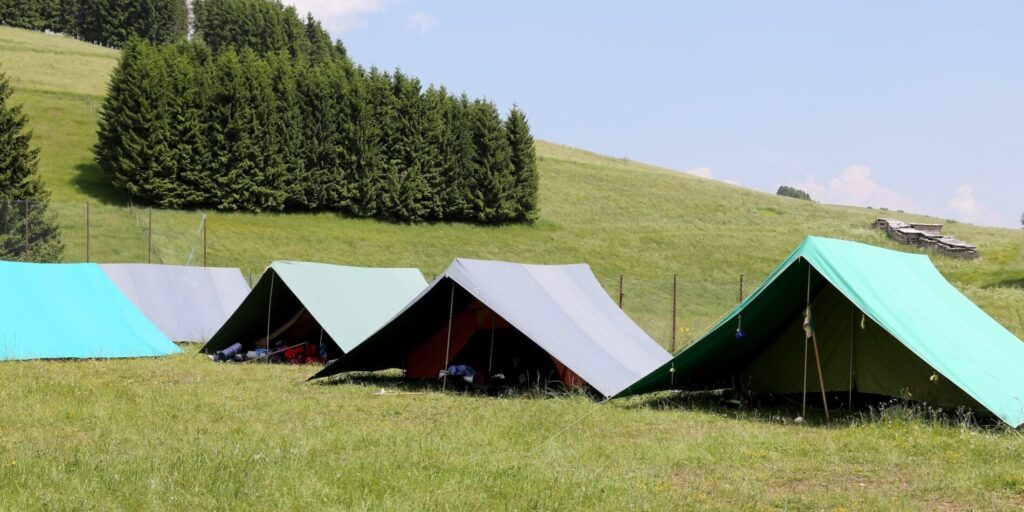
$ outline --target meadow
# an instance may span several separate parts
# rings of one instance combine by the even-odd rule
[[[792,424],[792,411],[755,411],[665,395],[599,404],[584,396],[481,397],[405,386],[394,380],[362,380],[305,384],[311,367],[215,366],[192,351],[160,360],[3,363],[0,418],[0,492],[3,509],[433,509],[696,509],[1007,509],[1024,507],[1024,441],[1017,432],[895,404],[885,412],[855,413],[829,426]],[[621,274],[645,287],[627,289],[626,310],[646,326],[658,323],[632,304],[656,304],[660,320],[672,274],[679,275],[682,308],[695,308],[693,325],[710,323],[733,302],[730,286],[744,273],[751,287],[808,234],[844,238],[905,250],[869,227],[875,217],[893,215],[914,221],[928,217],[863,208],[832,206],[785,198],[542,141],[536,144],[541,175],[541,215],[536,225],[491,227],[460,224],[399,225],[340,217],[331,213],[259,215],[209,211],[207,218],[209,263],[257,274],[273,259],[311,260],[355,265],[419,267],[430,278],[457,256],[543,263],[587,262],[612,293]],[[90,211],[89,258],[93,261],[147,261],[148,214],[114,190],[92,159],[97,113],[118,53],[62,37],[0,27],[0,70],[8,74],[29,117],[41,155],[40,169],[64,232],[67,261],[85,261],[85,208]],[[942,274],[1017,335],[1024,335],[1024,232],[947,222],[947,232],[978,244],[983,256],[972,262],[932,256]],[[202,245],[199,212],[153,211],[154,261],[197,264]]]

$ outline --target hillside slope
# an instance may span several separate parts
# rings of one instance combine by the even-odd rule
[[[879,210],[822,205],[772,195],[544,142],[537,143],[541,181],[541,220],[534,226],[489,227],[459,224],[405,225],[342,218],[328,213],[265,215],[214,213],[208,218],[209,264],[237,266],[248,272],[258,272],[273,259],[314,260],[358,265],[417,266],[429,274],[440,272],[454,256],[537,262],[588,262],[608,284],[618,276],[669,280],[674,273],[684,280],[734,281],[740,273],[761,278],[808,234],[846,238],[900,249],[869,226]],[[129,208],[92,161],[97,107],[101,104],[107,78],[116,63],[116,52],[58,36],[0,27],[0,67],[12,77],[18,100],[24,102],[42,152],[41,169],[65,228],[69,262],[85,259],[84,204],[91,202],[90,258],[94,261],[146,261],[146,212]],[[953,223],[946,228],[951,234],[979,244],[984,257],[970,263],[933,255],[941,271],[1017,334],[1024,333],[1024,232]],[[197,212],[154,212],[154,242],[158,262],[197,263],[202,243]]]

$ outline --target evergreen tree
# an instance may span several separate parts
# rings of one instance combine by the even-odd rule
[[[514,182],[509,140],[496,107],[492,103],[482,100],[476,100],[471,103],[469,111],[469,119],[474,150],[470,167],[468,190],[471,220],[484,223],[496,223],[512,218],[515,212],[512,190]]]
[[[25,261],[52,262],[60,261],[63,253],[63,244],[55,217],[47,211],[48,194],[37,173],[38,159],[38,150],[31,147],[32,133],[26,129],[28,120],[20,105],[11,104],[12,89],[6,75],[0,73],[0,259]]]
[[[100,113],[99,126],[99,139],[96,149],[100,166],[112,174],[114,185],[127,192],[130,198],[163,206],[179,206],[174,199],[177,181],[174,171],[174,152],[171,148],[172,140],[169,113],[172,93],[166,67],[160,50],[145,41],[132,38],[124,49],[118,70],[113,76],[108,94]]]
[[[511,161],[513,173],[512,196],[514,208],[513,220],[532,221],[536,218],[539,199],[539,175],[536,167],[534,141],[525,114],[517,107],[513,107],[505,124],[507,130],[511,152]]]
[[[391,219],[402,221],[422,221],[427,212],[428,184],[426,180],[427,169],[432,164],[433,152],[426,139],[427,124],[425,104],[421,96],[419,80],[408,77],[399,70],[392,77],[392,101],[394,109],[386,138],[385,152],[388,157],[389,167],[383,175],[384,181],[381,192],[380,205],[382,214]]]

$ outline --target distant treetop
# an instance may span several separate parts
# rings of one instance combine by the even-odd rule
[[[810,195],[806,192],[800,189],[793,187],[783,185],[778,188],[777,195],[781,196],[790,197],[798,199],[811,201],[812,199]]]

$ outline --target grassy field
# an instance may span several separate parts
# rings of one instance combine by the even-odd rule
[[[0,365],[6,380],[0,412],[0,509],[149,509],[326,508],[337,509],[817,509],[1004,509],[1024,507],[1024,441],[1019,433],[932,420],[897,408],[877,418],[851,417],[830,428],[792,425],[790,411],[759,412],[641,399],[599,405],[583,397],[495,399],[416,389],[385,381],[389,394],[377,395],[379,383],[305,384],[310,368],[214,366],[195,354],[150,361],[35,362]],[[209,262],[257,272],[274,259],[312,260],[360,265],[416,266],[429,275],[440,272],[454,256],[537,262],[588,262],[610,290],[626,274],[627,310],[647,326],[660,324],[672,273],[680,276],[680,301],[695,325],[709,322],[729,305],[738,274],[761,278],[807,234],[847,238],[898,248],[868,227],[880,210],[819,205],[770,195],[541,141],[537,147],[542,178],[541,217],[535,226],[397,225],[321,214],[263,215],[212,213],[208,217]],[[85,259],[85,203],[90,203],[90,256],[93,261],[146,261],[148,212],[129,207],[92,162],[96,115],[117,53],[60,37],[0,27],[0,69],[9,75],[31,119],[43,174],[65,233],[68,262]],[[952,223],[948,232],[979,244],[984,257],[971,263],[933,256],[942,273],[1020,337],[1024,332],[1024,232]],[[200,213],[157,211],[153,215],[156,260],[173,264],[201,260]]]

